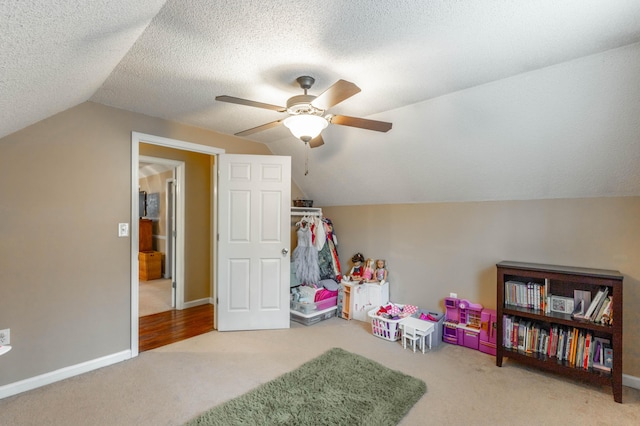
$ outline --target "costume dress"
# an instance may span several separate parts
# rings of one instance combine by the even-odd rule
[[[312,236],[310,228],[308,224],[304,223],[297,230],[298,243],[293,253],[293,260],[295,264],[295,268],[296,276],[301,283],[306,284],[317,284],[320,280],[320,274],[317,248],[312,244]]]

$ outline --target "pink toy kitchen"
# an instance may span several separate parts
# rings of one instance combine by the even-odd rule
[[[485,309],[481,304],[473,303],[465,299],[460,299],[453,297],[448,297],[444,299],[445,311],[445,317],[443,325],[443,341],[452,344],[463,346],[496,356],[496,328],[497,326],[496,311],[492,309]]]

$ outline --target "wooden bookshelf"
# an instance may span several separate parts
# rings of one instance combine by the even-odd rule
[[[524,364],[559,374],[567,377],[601,385],[611,385],[615,402],[622,403],[622,381],[623,277],[619,271],[507,261],[497,263],[497,332],[498,338],[496,358],[496,366],[501,367],[505,357]],[[526,323],[530,322],[540,328],[549,330],[555,327],[580,330],[585,334],[610,341],[613,352],[613,361],[610,373],[590,367],[586,368],[574,366],[569,362],[542,352],[530,352],[511,347],[509,341],[505,342],[505,317],[516,318]],[[549,295],[573,298],[575,290],[589,291],[593,301],[599,289],[606,288],[611,299],[612,313],[612,325],[605,325],[584,319],[573,319],[570,313],[550,312],[543,306],[517,306],[510,297],[505,297],[505,284],[511,281],[545,286]]]

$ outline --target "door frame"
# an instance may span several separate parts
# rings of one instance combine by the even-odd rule
[[[131,356],[136,357],[139,353],[139,321],[138,317],[139,309],[138,258],[139,230],[139,199],[138,195],[139,177],[138,171],[139,153],[139,143],[145,143],[216,156],[213,166],[212,179],[217,176],[217,155],[226,153],[224,149],[210,146],[197,144],[185,141],[137,132],[133,131],[131,135],[131,228],[131,274],[130,278],[131,286]],[[216,288],[214,280],[216,267],[217,247],[212,252],[211,264],[213,265],[211,273],[211,293],[215,302],[216,296]],[[217,225],[217,214],[216,219],[212,221],[212,233],[211,238],[212,244],[216,245]],[[216,185],[212,185],[212,192],[211,196],[214,208],[214,215],[217,210],[217,194]],[[183,230],[177,230],[182,234]]]
[[[170,278],[172,282],[171,291],[171,307],[176,309],[176,292],[177,288],[176,277],[176,234],[177,236],[176,209],[177,203],[176,198],[178,197],[176,185],[177,181],[175,177],[165,180],[164,186],[166,193],[166,223],[167,225],[165,265],[164,278]]]

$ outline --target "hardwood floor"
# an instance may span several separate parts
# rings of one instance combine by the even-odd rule
[[[213,305],[209,304],[181,310],[173,310],[145,316],[139,318],[139,352],[141,352],[163,346],[175,342],[199,335],[213,330]]]

